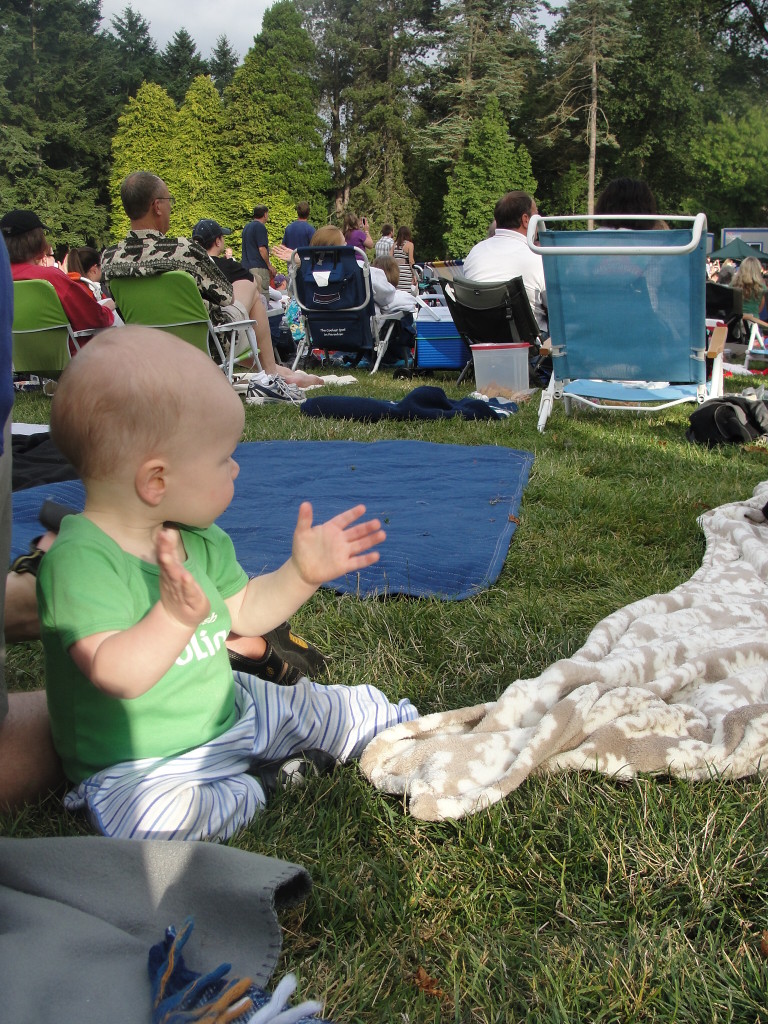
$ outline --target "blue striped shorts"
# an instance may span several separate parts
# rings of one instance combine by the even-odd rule
[[[371,739],[387,727],[419,717],[416,708],[406,699],[392,705],[381,691],[370,685],[346,686],[322,685],[303,678],[293,687],[283,687],[240,672],[234,673],[238,722],[218,738],[178,756],[122,762],[88,777],[65,795],[64,806],[69,810],[83,810],[94,828],[104,835],[118,838],[184,840],[227,839],[250,820],[267,802],[260,781],[248,773],[264,763],[282,760],[309,748],[320,749],[343,762],[358,757]]]

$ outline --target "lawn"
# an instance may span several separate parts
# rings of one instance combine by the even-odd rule
[[[538,776],[499,805],[458,822],[429,824],[412,819],[401,802],[377,793],[351,764],[275,799],[268,809],[232,841],[238,847],[299,862],[309,869],[315,886],[306,904],[281,916],[285,943],[276,975],[295,970],[302,995],[324,998],[327,1016],[346,1024],[453,1022],[740,1022],[768,1021],[765,954],[768,806],[763,780],[692,782],[646,778],[623,784],[592,773]],[[452,421],[364,424],[304,418],[295,407],[248,408],[245,439],[412,439],[472,445],[495,444],[534,451],[535,459],[516,531],[501,577],[491,589],[463,602],[396,599],[363,601],[321,591],[293,619],[299,631],[332,655],[331,679],[340,682],[372,681],[395,699],[408,695],[423,713],[493,700],[515,679],[535,676],[553,661],[574,653],[600,618],[631,601],[681,584],[699,567],[705,545],[696,518],[708,508],[748,497],[767,474],[768,448],[705,450],[684,440],[690,406],[652,416],[579,414],[570,420],[557,407],[543,436],[536,433],[537,396],[509,420],[497,423]],[[21,836],[77,834],[85,830],[50,798],[13,819],[0,819],[1,834]],[[39,644],[12,647],[7,658],[12,686],[29,687],[42,684]],[[362,377],[356,393],[397,399],[415,385],[384,374]],[[15,419],[45,422],[48,401],[24,394],[17,401]],[[455,398],[472,390],[440,375],[433,379]],[[280,479],[268,479],[265,488],[280,488]]]

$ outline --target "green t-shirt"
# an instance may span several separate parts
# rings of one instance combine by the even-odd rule
[[[170,670],[147,693],[130,700],[117,699],[97,689],[78,669],[67,651],[76,641],[100,632],[128,629],[142,619],[159,599],[159,567],[129,554],[83,515],[65,517],[57,539],[41,563],[38,581],[38,602],[45,659],[47,697],[54,743],[68,778],[76,783],[104,768],[128,760],[176,755],[213,739],[231,727],[236,719],[233,678],[224,642],[232,625],[224,600],[236,594],[247,584],[247,575],[238,564],[230,538],[215,525],[205,529],[179,528],[187,558],[184,564],[208,596],[212,610]]]

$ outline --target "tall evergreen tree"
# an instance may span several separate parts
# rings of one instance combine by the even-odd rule
[[[345,157],[348,135],[348,116],[345,95],[355,76],[354,46],[350,22],[357,0],[297,0],[304,17],[304,23],[315,44],[314,76],[319,96],[319,111],[326,125],[325,135],[327,152],[330,160],[336,212],[341,212],[349,198],[345,174]]]
[[[177,164],[175,151],[177,110],[174,102],[162,86],[155,83],[144,83],[134,97],[130,99],[119,119],[117,130],[112,141],[112,170],[110,180],[111,211],[110,226],[112,239],[117,240],[125,235],[130,223],[123,210],[120,195],[120,185],[125,176],[134,171],[143,170],[157,174],[165,180],[175,198],[182,198],[173,191]],[[171,230],[176,230],[176,214],[173,210]]]
[[[207,73],[206,61],[200,56],[195,42],[186,29],[182,28],[176,32],[160,55],[160,75],[159,79],[176,103],[181,103],[194,78]]]
[[[624,72],[622,63],[630,35],[630,14],[628,0],[569,0],[556,27],[549,37],[552,57],[553,76],[551,86],[557,105],[546,121],[548,142],[561,146],[569,138],[580,144],[565,148],[575,157],[580,148],[585,154],[587,189],[587,213],[594,212],[598,143],[616,145],[605,112],[605,95],[611,90],[613,81]]]
[[[415,204],[406,170],[412,161],[412,134],[410,120],[422,71],[419,58],[433,42],[424,31],[433,11],[431,0],[309,0],[300,0],[307,25],[317,45],[322,114],[328,124],[327,143],[332,166],[336,213],[340,214],[348,204],[376,219],[412,220]]]
[[[173,165],[166,182],[176,198],[174,209],[174,230],[188,236],[197,220],[206,217],[223,218],[226,210],[228,189],[224,179],[224,161],[229,161],[229,153],[221,144],[223,133],[223,105],[210,76],[200,76],[193,81],[174,120]]]
[[[0,35],[0,122],[3,126],[4,142],[0,156],[0,207],[7,209],[17,205],[32,206],[51,227],[52,238],[66,240],[100,239],[105,230],[106,216],[96,208],[105,179],[114,106],[109,91],[109,65],[106,43],[98,31],[100,17],[98,0],[15,0],[4,5]]]
[[[497,97],[490,97],[481,118],[473,125],[462,153],[450,176],[444,206],[446,256],[462,259],[476,242],[485,236],[497,201],[505,192],[520,189],[535,195],[537,184],[532,172],[530,157],[524,146],[516,146],[510,137]]]
[[[324,218],[330,181],[322,137],[322,125],[316,113],[316,92],[314,82],[306,74],[314,59],[314,44],[302,26],[300,14],[291,0],[280,0],[265,12],[261,31],[225,94],[229,178],[231,186],[232,219],[243,218],[257,204],[262,202],[270,207],[270,232],[282,238],[283,227],[295,216],[295,203],[301,199],[309,201],[315,217]]]
[[[675,211],[686,197],[696,194],[697,172],[690,157],[691,145],[703,134],[706,124],[717,116],[722,105],[722,93],[741,80],[738,53],[728,53],[730,43],[721,36],[722,25],[709,0],[690,0],[682,7],[673,0],[630,0],[632,27],[620,73],[614,76],[611,92],[606,96],[606,113],[620,146],[603,154],[606,175],[629,174],[646,179],[666,212]]]
[[[420,0],[359,0],[353,10],[351,27],[355,38],[355,74],[345,91],[347,114],[352,130],[348,133],[345,174],[350,206],[359,213],[370,215],[377,224],[391,216],[394,223],[413,225],[417,202],[404,170],[411,160],[414,139],[411,120],[417,83],[421,73],[419,57],[426,45],[424,26],[432,8]]]
[[[519,125],[526,84],[541,57],[535,38],[539,28],[535,18],[538,0],[449,0],[442,6],[438,60],[432,65],[429,100],[430,114],[428,128],[420,135],[420,143],[426,147],[429,157],[449,169],[458,157],[475,120],[481,116],[489,96],[495,96],[510,125]]]
[[[122,14],[113,16],[111,20],[111,37],[115,42],[117,69],[117,87],[124,100],[135,94],[142,82],[156,81],[160,72],[159,58],[156,44],[150,34],[149,23],[129,5],[123,10]]]
[[[219,92],[223,93],[226,87],[232,82],[239,60],[226,35],[218,35],[215,46],[208,61],[208,70]]]

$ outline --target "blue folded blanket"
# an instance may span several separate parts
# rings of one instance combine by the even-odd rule
[[[488,401],[470,398],[451,400],[440,387],[422,386],[416,388],[398,402],[351,396],[322,396],[307,399],[301,406],[302,413],[309,416],[340,418],[371,422],[387,419],[396,420],[460,418],[470,420],[488,420],[503,419],[517,411],[517,404],[507,400],[492,399]]]

